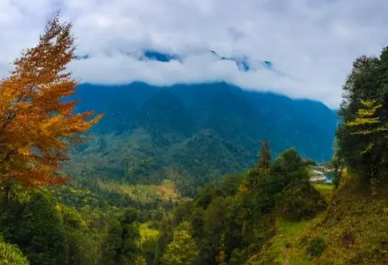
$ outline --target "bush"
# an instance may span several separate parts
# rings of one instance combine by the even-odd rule
[[[20,250],[17,246],[5,243],[0,238],[0,265],[29,265],[29,263]]]
[[[229,265],[236,265],[243,264],[245,260],[245,251],[243,250],[238,249],[234,249],[231,255],[231,257],[229,261]]]
[[[310,242],[306,252],[307,252],[308,255],[312,257],[317,257],[321,256],[326,249],[327,247],[327,245],[324,239],[320,237],[313,238]]]
[[[299,182],[294,182],[287,186],[279,195],[277,199],[277,205],[281,212],[282,217],[290,221],[298,221],[310,219],[315,217],[319,212],[323,211],[326,207],[326,203],[324,199],[320,193],[307,181],[297,181]]]

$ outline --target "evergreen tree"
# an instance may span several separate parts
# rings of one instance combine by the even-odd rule
[[[32,197],[30,202],[25,207],[22,212],[20,217],[21,219],[12,235],[12,242],[16,243],[27,257],[32,265],[49,265],[53,264],[60,265],[68,265],[68,245],[64,227],[60,217],[49,197],[41,192],[35,192]]]
[[[260,169],[258,168],[265,169],[269,169],[271,165],[271,156],[269,146],[269,142],[267,141],[261,141],[261,149],[260,153],[259,158],[255,166],[255,168]]]
[[[109,229],[107,237],[103,245],[103,249],[102,258],[100,264],[103,265],[129,265],[135,263],[138,258],[139,253],[140,255],[140,250],[138,242],[140,238],[139,230],[138,226],[135,221],[137,220],[137,211],[132,208],[127,208],[121,216],[119,221],[114,222]]]

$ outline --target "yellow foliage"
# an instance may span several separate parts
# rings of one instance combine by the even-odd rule
[[[173,182],[168,180],[164,180],[161,184],[157,186],[156,191],[158,195],[162,198],[162,200],[168,201],[170,200],[174,201],[178,199],[180,196]]]
[[[372,125],[376,125],[380,124],[380,120],[379,117],[373,117],[376,116],[376,111],[383,106],[381,105],[383,104],[377,104],[376,101],[370,100],[361,100],[361,104],[365,107],[358,110],[356,119],[354,121],[348,122],[345,124],[350,127],[360,126],[364,126],[360,129],[352,134],[366,135],[379,132],[385,131],[388,129],[384,127],[375,127]],[[368,127],[364,127],[367,125],[369,125]]]
[[[63,206],[58,203],[57,203],[55,207],[55,209],[57,212],[61,212],[63,207]]]
[[[159,230],[153,229],[149,227],[149,223],[144,223],[140,225],[139,229],[141,241],[141,245],[142,244],[146,242],[152,241],[156,242],[159,238],[160,234]]]
[[[47,24],[44,32],[40,37],[38,44],[22,53],[21,57],[14,61],[14,69],[8,78],[0,81],[0,176],[5,179],[15,179],[24,186],[39,186],[47,184],[57,184],[65,182],[67,177],[57,177],[56,173],[60,163],[68,158],[68,152],[71,143],[79,142],[81,134],[86,131],[101,118],[101,116],[93,117],[93,112],[73,114],[77,101],[63,100],[74,94],[77,83],[71,77],[70,72],[66,71],[66,67],[74,57],[75,47],[74,38],[71,33],[72,24],[59,23],[59,16],[55,15]]]
[[[246,185],[243,184],[239,186],[239,191],[238,195],[240,196],[245,195],[248,191],[248,189]]]
[[[107,191],[119,194],[125,194],[130,198],[135,201],[142,202],[152,202],[158,199],[165,201],[175,201],[181,198],[181,197],[176,188],[174,183],[170,181],[163,181],[159,186],[153,185],[141,185],[139,184],[135,185],[131,185],[124,183],[120,183],[112,181],[104,180],[105,181],[98,180],[97,184],[101,190]]]

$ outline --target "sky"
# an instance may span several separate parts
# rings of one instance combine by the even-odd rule
[[[337,108],[341,102],[342,86],[351,70],[353,61],[360,55],[379,55],[383,47],[388,46],[388,1],[383,0],[109,0],[0,0],[0,78],[6,77],[12,67],[12,61],[19,56],[22,50],[35,45],[47,19],[57,10],[61,10],[62,19],[74,23],[73,31],[77,39],[77,55],[89,57],[85,60],[76,60],[69,67],[78,81],[103,84],[119,84],[141,81],[154,85],[170,85],[178,83],[193,83],[225,81],[247,89],[276,92],[295,98],[306,98],[318,100],[333,108]],[[142,52],[147,50],[179,55],[182,59],[165,62],[141,58]],[[210,51],[216,51],[220,56],[235,58],[245,58],[252,66],[249,71],[241,71],[232,60],[218,60]],[[259,66],[262,61],[271,61],[271,69]]]

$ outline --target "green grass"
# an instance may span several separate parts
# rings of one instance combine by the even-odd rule
[[[294,248],[298,238],[303,235],[304,231],[314,222],[312,221],[294,222],[289,222],[282,219],[277,219],[275,226],[276,228],[276,234],[264,247],[262,251],[255,256],[251,258],[247,265],[280,265],[285,264],[286,260],[290,261],[290,249]],[[306,257],[298,255],[291,260],[296,261],[298,265],[310,264],[308,258]],[[294,252],[292,256],[295,256]]]
[[[334,188],[334,186],[333,185],[323,184],[313,184],[314,187],[319,191],[328,192],[332,192]]]
[[[314,188],[320,192],[327,202],[329,202],[330,201],[335,190],[333,185],[323,184],[313,184]]]
[[[307,229],[289,240],[296,241],[302,238],[309,240],[315,237],[320,237],[325,239],[328,247],[321,257],[311,259],[309,264],[368,264],[380,264],[379,261],[387,253],[388,239],[388,231],[387,227],[388,219],[388,197],[386,191],[382,186],[378,187],[378,196],[373,196],[369,183],[366,182],[353,175],[348,175],[343,184],[338,191],[331,190],[323,185],[316,186],[317,189],[328,197],[332,197],[327,211],[316,220]],[[293,247],[290,251],[290,260],[289,265],[297,264],[301,258],[306,257],[305,250],[306,246],[302,246],[302,250]]]
[[[330,186],[322,184],[313,185],[329,200],[328,209],[313,220],[296,223],[287,222],[279,219],[276,223],[276,234],[268,243],[263,250],[250,260],[247,265],[347,265],[379,265],[388,264],[388,201],[387,184],[376,186],[377,195],[372,195],[372,190],[368,182],[364,181],[353,175],[347,175],[341,187],[337,190]],[[310,241],[317,237],[323,238],[327,244],[327,248],[320,257],[311,258],[305,253]]]

